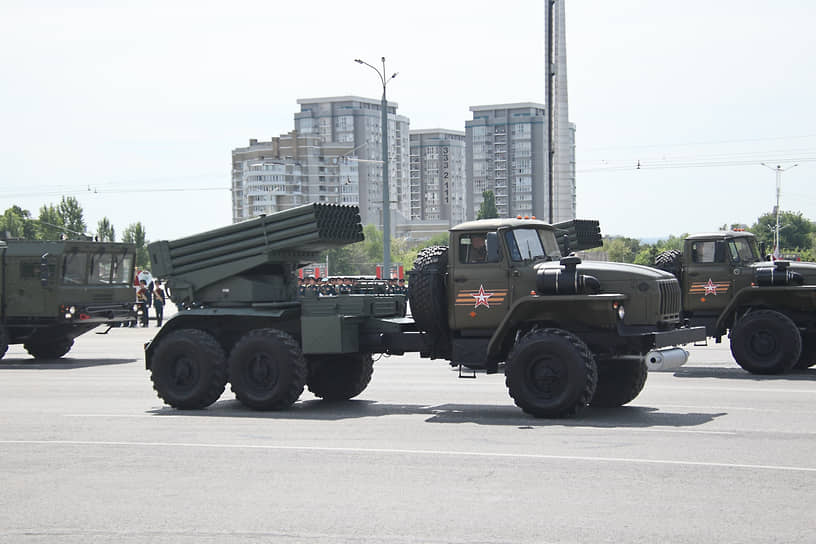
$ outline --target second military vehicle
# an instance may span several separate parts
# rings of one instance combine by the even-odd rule
[[[369,293],[298,297],[295,270],[303,264],[315,261],[321,250],[363,240],[357,207],[310,204],[174,241],[160,241],[149,245],[154,274],[168,280],[171,299],[187,308],[170,319],[146,347],[146,364],[159,397],[172,406],[184,409],[204,408],[220,398],[228,380],[238,400],[256,410],[284,409],[297,401],[305,386],[318,397],[335,400],[352,398],[363,391],[372,377],[372,353],[399,354],[410,352],[496,373],[503,363],[508,390],[518,406],[537,417],[562,417],[574,414],[587,405],[617,406],[635,399],[647,379],[646,356],[686,359],[683,349],[653,350],[705,339],[705,330],[680,327],[680,289],[673,275],[647,267],[604,263],[583,263],[559,247],[559,243],[580,246],[600,242],[600,232],[588,235],[580,222],[569,222],[557,227],[532,219],[485,220],[462,224],[450,230],[450,248],[435,246],[421,251],[410,276],[409,297],[414,318],[406,317],[406,296]]]
[[[134,270],[135,246],[121,243],[104,243],[80,240],[50,241],[8,240],[0,242],[0,357],[4,356],[9,344],[22,344],[34,358],[59,358],[69,352],[76,337],[101,325],[116,326],[133,320],[135,293],[132,283]]]
[[[752,233],[738,230],[696,234],[685,238],[683,252],[672,250],[658,254],[655,264],[659,268],[672,273],[679,279],[683,293],[682,317],[695,325],[706,326],[708,336],[719,342],[724,335],[730,336],[731,351],[737,363],[747,371],[758,374],[779,374],[796,367],[802,369],[816,364],[816,264],[803,262],[767,261],[762,259],[756,239]]]

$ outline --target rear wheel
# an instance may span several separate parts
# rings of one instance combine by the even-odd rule
[[[536,417],[559,418],[573,416],[588,405],[594,394],[597,381],[597,370],[593,355],[582,340],[569,332],[558,329],[537,329],[525,334],[515,346],[508,357],[505,367],[506,384],[510,395],[521,409]]]
[[[629,403],[637,397],[645,385],[648,374],[648,367],[643,359],[605,359],[597,362],[598,374],[598,381],[594,396],[591,402],[591,406],[606,407],[617,407]]]
[[[68,353],[74,344],[74,340],[70,338],[61,337],[48,340],[44,340],[41,338],[34,342],[25,343],[24,347],[30,355],[38,359],[54,359],[59,358]]]
[[[314,356],[308,357],[308,389],[316,396],[328,400],[348,400],[362,393],[369,383],[373,373],[373,361],[370,354],[363,354],[355,353],[349,354]]]
[[[802,348],[802,340],[798,328],[792,320],[785,315],[773,310],[758,310],[748,314],[736,324],[731,334],[731,351],[738,364],[747,371],[757,374],[778,374],[788,371],[799,361]]]
[[[171,406],[180,409],[199,409],[207,407],[218,399],[224,391],[227,379],[227,373],[224,351],[216,339],[205,331],[194,329],[182,329],[171,333],[160,340],[152,358],[151,369],[151,378],[158,396]]]
[[[300,396],[306,383],[307,369],[306,362],[298,344],[289,334],[276,329],[258,329],[249,332],[236,343],[229,356],[228,364],[231,387],[239,401],[250,408],[258,410],[280,410],[290,407]]]
[[[794,368],[802,370],[806,369],[812,366],[816,365],[816,333],[802,334],[802,348],[800,358],[794,366]]]

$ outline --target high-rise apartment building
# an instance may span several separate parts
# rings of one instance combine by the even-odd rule
[[[362,221],[367,224],[382,225],[383,164],[381,132],[381,101],[354,96],[298,99],[302,111],[295,114],[295,129],[300,134],[317,136],[321,145],[337,145],[342,144],[350,146],[348,160],[357,162],[359,203]],[[389,190],[392,210],[405,218],[410,217],[409,130],[409,118],[397,114],[397,103],[388,102]]]
[[[347,158],[353,149],[351,144],[323,144],[318,136],[310,134],[306,135],[293,131],[265,142],[251,139],[248,147],[233,149],[232,154],[232,185],[233,223],[263,214],[268,214],[311,202],[322,202],[344,204],[358,204],[358,166],[356,162]]]
[[[444,223],[450,226],[465,221],[465,132],[442,129],[410,130],[410,213],[409,217],[411,221],[423,221]]]
[[[482,193],[487,189],[494,193],[499,217],[509,217],[519,215],[534,215],[543,219],[547,217],[550,196],[546,182],[548,138],[545,105],[536,103],[516,103],[478,106],[469,107],[474,119],[466,121],[467,166],[466,207],[467,219],[475,219],[483,200]]]

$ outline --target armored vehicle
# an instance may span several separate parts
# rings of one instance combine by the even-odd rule
[[[313,262],[322,250],[362,240],[362,228],[357,207],[310,204],[178,240],[154,242],[149,247],[154,274],[167,279],[172,300],[186,308],[171,318],[146,347],[146,364],[159,397],[175,408],[192,409],[207,407],[221,396],[228,380],[239,401],[257,410],[283,409],[297,401],[305,386],[318,397],[335,400],[352,398],[363,391],[373,375],[372,353],[399,354],[413,352],[494,373],[504,364],[507,385],[518,406],[539,418],[571,416],[588,404],[618,406],[635,398],[646,382],[646,357],[680,357],[680,349],[654,350],[704,339],[705,330],[679,327],[680,289],[673,275],[643,266],[581,263],[576,257],[563,257],[559,243],[585,245],[587,234],[581,223],[571,222],[558,228],[537,220],[494,220],[466,223],[450,230],[451,258],[446,247],[436,246],[421,251],[410,276],[409,296],[414,317],[406,316],[406,296],[370,293],[298,297],[294,271],[302,264]],[[587,237],[599,242],[600,232]]]
[[[22,344],[31,355],[37,358],[60,358],[70,350],[76,337],[101,325],[114,326],[134,320],[134,290],[132,284],[134,269],[135,247],[130,244],[69,240],[63,241],[42,241],[8,240],[0,242],[0,358],[6,353],[9,344]]]
[[[657,256],[654,266],[674,274],[681,283],[683,307],[681,317],[696,325],[705,326],[709,337],[713,337],[719,343],[724,335],[730,336],[731,351],[737,363],[748,372],[759,374],[779,374],[794,368],[806,368],[816,363],[816,263],[763,260],[754,235],[745,231],[721,231],[691,235],[685,239],[683,253],[675,250],[663,252]]]

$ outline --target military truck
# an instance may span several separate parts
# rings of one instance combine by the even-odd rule
[[[780,374],[795,368],[805,369],[816,363],[816,263],[763,260],[754,234],[746,231],[736,230],[696,234],[685,238],[683,252],[673,250],[662,252],[656,257],[655,266],[676,275],[682,288],[682,318],[693,324],[706,327],[707,335],[719,343],[723,336],[729,335],[731,351],[736,361],[743,369],[756,374]]]
[[[39,359],[60,358],[71,350],[75,338],[101,325],[117,326],[135,319],[134,309],[135,293],[132,283],[134,270],[135,246],[121,243],[103,243],[80,240],[50,241],[7,240],[0,242],[0,357],[4,356],[9,344],[23,344],[28,353]]]
[[[677,358],[686,353],[681,349],[655,350],[704,339],[705,330],[679,327],[680,292],[677,280],[670,274],[647,267],[601,263],[587,264],[572,256],[563,257],[559,244],[582,243],[587,234],[573,222],[556,227],[533,219],[486,220],[462,224],[450,230],[451,259],[447,247],[434,246],[420,252],[410,277],[409,296],[413,317],[406,316],[406,296],[371,293],[298,297],[294,271],[302,264],[315,261],[320,251],[363,240],[358,208],[315,203],[173,241],[160,241],[148,245],[154,274],[167,279],[171,300],[187,308],[171,318],[146,347],[146,366],[158,396],[177,409],[201,409],[218,400],[229,381],[236,396],[245,406],[260,410],[284,409],[296,402],[306,385],[317,398],[347,400],[363,392],[373,375],[372,354],[402,354],[410,352],[495,373],[504,365],[507,386],[518,407],[537,417],[570,417],[586,405],[617,406],[635,399],[647,379],[645,359],[650,353]],[[485,244],[480,252],[475,249],[479,236]]]

